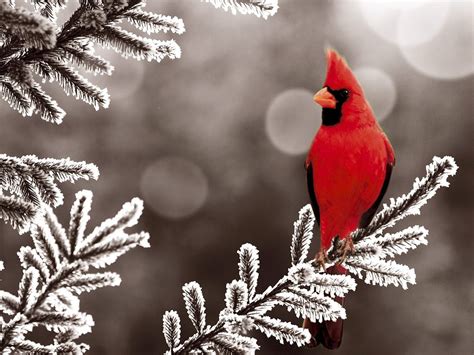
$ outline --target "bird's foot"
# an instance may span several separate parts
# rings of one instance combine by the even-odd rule
[[[322,249],[316,254],[315,259],[316,264],[319,266],[319,269],[324,270],[325,270],[325,265],[329,260],[327,253],[328,252],[324,249]]]
[[[353,242],[352,237],[348,236],[346,238],[341,240],[339,243],[338,249],[337,249],[339,256],[340,254],[340,259],[337,264],[342,264],[345,260],[347,257],[355,252],[355,247]]]

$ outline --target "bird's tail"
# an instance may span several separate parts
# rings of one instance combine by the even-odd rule
[[[343,332],[343,320],[339,319],[336,321],[323,321],[322,323],[316,322],[317,323],[312,322],[308,319],[304,319],[303,328],[308,329],[312,336],[309,346],[313,347],[320,344],[329,349],[337,349],[341,345]],[[335,265],[328,268],[326,272],[330,274],[346,274],[347,270],[340,265]],[[344,300],[342,297],[336,297],[336,301],[342,305]]]

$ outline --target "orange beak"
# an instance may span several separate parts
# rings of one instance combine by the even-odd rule
[[[335,108],[336,106],[336,100],[334,96],[328,91],[326,87],[325,87],[320,90],[314,95],[313,100],[324,108]]]

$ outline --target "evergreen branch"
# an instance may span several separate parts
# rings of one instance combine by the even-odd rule
[[[67,0],[31,0],[38,14],[9,5],[6,0],[0,0],[0,34],[4,40],[0,45],[0,84],[3,98],[13,108],[25,116],[30,116],[34,113],[39,113],[42,119],[48,122],[60,124],[66,113],[57,103],[33,78],[31,74],[32,69],[43,78],[57,81],[66,93],[94,106],[107,108],[109,104],[109,97],[105,89],[100,89],[80,75],[71,65],[76,64],[95,74],[111,74],[113,68],[111,64],[93,52],[94,43],[114,50],[124,57],[159,62],[165,58],[176,59],[181,57],[181,49],[174,40],[160,40],[149,37],[151,33],[169,32],[180,36],[186,31],[182,19],[143,10],[146,0],[81,0],[78,7],[62,26],[57,26],[57,12],[66,6]],[[234,13],[250,14],[267,19],[278,11],[278,0],[205,0],[215,6]],[[149,36],[143,37],[124,29],[119,26],[124,19]],[[27,78],[13,76],[15,72],[28,73]]]
[[[72,183],[80,179],[88,180],[92,179],[97,180],[99,176],[99,171],[96,165],[82,161],[78,162],[73,161],[68,158],[59,159],[47,158],[39,158],[34,155],[28,155],[20,158],[23,162],[48,174],[60,182],[64,182],[68,181]]]
[[[15,314],[20,308],[20,301],[17,296],[11,294],[11,293],[4,291],[0,290],[0,311],[6,314],[11,315]]]
[[[391,284],[405,288],[416,281],[414,270],[390,260],[386,261],[374,255],[391,256],[404,253],[426,242],[427,230],[418,226],[408,228],[398,233],[381,236],[380,231],[393,225],[405,216],[419,212],[419,208],[442,186],[448,186],[447,177],[455,174],[458,169],[452,157],[435,158],[427,168],[427,174],[422,180],[416,179],[413,190],[384,208],[375,218],[375,222],[363,230],[353,232],[355,252],[344,259],[336,241],[329,253],[329,261],[322,267],[313,260],[304,262],[312,232],[314,217],[308,206],[302,208],[293,234],[291,251],[292,263],[287,274],[262,293],[246,299],[245,292],[249,285],[250,265],[258,263],[258,250],[249,244],[243,245],[239,252],[239,268],[240,280],[235,280],[228,284],[226,290],[226,307],[220,314],[219,320],[212,326],[200,325],[196,333],[178,345],[174,341],[169,343],[172,354],[185,354],[195,351],[206,351],[215,347],[217,351],[232,352],[252,351],[257,345],[251,341],[252,337],[244,337],[245,341],[238,337],[252,329],[257,329],[282,342],[294,343],[300,346],[310,342],[309,332],[293,325],[265,315],[276,306],[281,305],[293,311],[297,317],[307,318],[314,322],[333,321],[346,318],[346,310],[332,298],[343,297],[349,290],[355,290],[356,283],[349,275],[334,275],[326,273],[327,268],[337,263],[341,263],[351,272],[356,274],[370,284],[385,286]],[[185,294],[188,313],[196,314],[187,305],[197,303],[189,300],[190,296]],[[250,250],[256,261],[251,262]]]
[[[286,342],[290,344],[294,343],[298,346],[302,346],[310,342],[311,335],[307,329],[303,329],[296,325],[273,318],[266,316],[261,317],[252,317],[254,328],[262,332],[268,337],[275,337],[282,345]]]
[[[382,257],[393,257],[396,255],[406,254],[409,250],[414,249],[420,245],[427,245],[429,241],[425,238],[428,236],[428,230],[422,227],[416,225],[393,234],[388,233],[382,236],[373,236],[365,238],[360,242],[358,244],[354,256],[367,255],[367,254]]]
[[[143,60],[145,59],[151,61],[155,55],[153,43],[148,38],[142,37],[128,31],[122,29],[115,25],[106,25],[102,31],[98,33],[95,39],[102,46],[108,49],[112,49],[126,59],[130,57],[139,60]]]
[[[367,228],[358,230],[352,234],[353,240],[357,241],[367,236],[379,234],[387,228],[391,227],[400,220],[410,215],[415,215],[420,214],[420,208],[427,203],[430,198],[434,196],[440,187],[448,187],[449,185],[447,178],[456,174],[458,167],[452,156],[446,156],[442,158],[435,156],[432,162],[426,168],[426,176],[421,179],[416,178],[411,191],[407,194],[395,199],[390,199],[390,204],[383,207],[382,211],[377,214]]]
[[[226,308],[232,312],[235,313],[247,305],[248,301],[248,294],[247,285],[243,281],[239,280],[233,280],[231,283],[227,284],[225,298]]]
[[[391,260],[387,261],[376,258],[367,258],[363,259],[350,257],[342,263],[348,270],[350,272],[356,274],[368,284],[386,286],[392,284],[396,286],[401,285],[403,289],[407,289],[407,284],[416,284],[416,278],[415,271],[404,265],[398,264]],[[363,276],[362,272],[365,272],[365,279]]]
[[[211,339],[212,344],[218,349],[218,353],[239,354],[243,352],[254,351],[259,349],[255,339],[248,337],[236,334],[222,332],[213,336]]]
[[[33,204],[11,196],[6,196],[0,195],[0,218],[22,233],[29,228],[30,222],[35,216],[37,212],[37,207]]]
[[[2,97],[12,108],[20,113],[23,117],[31,116],[33,107],[30,101],[27,96],[24,92],[19,85],[5,77],[0,79],[0,83],[1,87]]]
[[[48,122],[58,124],[62,123],[62,121],[66,113],[57,103],[56,101],[47,94],[44,91],[38,83],[33,81],[30,85],[26,87],[25,91],[27,96],[32,103],[33,104],[34,112],[40,114],[42,119]]]
[[[206,315],[205,310],[204,299],[201,287],[195,282],[191,282],[183,285],[183,296],[185,303],[188,315],[191,321],[199,334],[203,331],[206,324]]]
[[[258,249],[254,246],[249,243],[242,245],[238,252],[239,256],[239,264],[238,264],[240,280],[243,281],[246,286],[248,293],[248,299],[251,300],[253,299],[256,293],[257,284],[258,280],[258,271],[260,264],[259,260]]]
[[[122,241],[129,237],[124,229],[137,223],[141,213],[141,202],[135,199],[125,205],[117,215],[97,229],[103,233],[102,240],[86,237],[82,239],[78,236],[84,232],[90,201],[92,197],[91,192],[79,192],[71,213],[70,231],[74,234],[67,233],[48,206],[43,213],[36,221],[30,232],[34,242],[34,248],[24,247],[20,249],[19,255],[23,271],[23,276],[19,286],[18,297],[4,291],[0,291],[0,311],[12,317],[0,328],[0,352],[19,351],[31,351],[39,353],[78,351],[85,351],[88,346],[72,342],[80,335],[90,331],[94,323],[91,316],[80,312],[78,296],[84,292],[89,292],[101,287],[120,285],[120,275],[112,272],[91,273],[87,270],[96,265],[91,259],[72,252],[75,244],[80,238],[86,250],[112,238],[109,234],[115,234],[120,230]],[[25,335],[36,326],[44,326],[48,330],[58,334],[54,345],[41,345],[25,339]],[[132,234],[130,240],[136,241],[128,245],[128,249],[138,246],[146,246],[145,240],[143,236],[140,244]],[[114,250],[102,252],[114,254]],[[104,230],[103,226],[107,224],[108,228]]]
[[[68,61],[83,67],[87,71],[96,74],[103,75],[101,74],[111,75],[114,68],[111,63],[99,56],[93,53],[93,49],[85,46],[81,47],[76,43],[73,42],[60,48],[59,51],[60,54],[65,56]]]
[[[184,32],[184,27],[181,19],[159,15],[141,10],[142,2],[135,0],[118,2],[112,1],[95,2],[81,1],[80,6],[58,31],[54,25],[57,11],[67,3],[62,0],[35,0],[35,5],[41,15],[9,7],[6,3],[1,2],[0,19],[5,18],[4,24],[0,25],[0,34],[4,30],[7,39],[0,48],[0,78],[11,74],[15,69],[28,70],[32,68],[44,78],[57,81],[67,94],[71,94],[95,107],[108,107],[109,99],[107,92],[96,87],[75,71],[70,65],[71,62],[81,66],[92,72],[110,74],[113,68],[109,63],[99,56],[93,54],[92,43],[95,40],[104,46],[114,48],[127,57],[160,61],[167,56],[172,59],[180,57],[180,48],[174,41],[160,41],[135,35],[115,25],[123,19],[127,19],[148,33],[168,30],[179,35]],[[34,113],[40,113],[43,120],[60,124],[66,114],[36,81],[31,78],[27,81],[20,80],[21,90],[10,82],[3,84],[5,80],[0,80],[3,98],[15,109],[24,115],[30,116]]]
[[[128,21],[139,29],[149,34],[152,33],[165,32],[165,33],[169,31],[180,35],[185,32],[185,28],[182,19],[175,17],[161,15],[143,11],[138,9],[126,11],[125,15]]]
[[[298,220],[294,224],[294,230],[292,238],[291,249],[291,253],[292,265],[298,264],[306,260],[308,252],[311,242],[313,235],[312,231],[314,224],[314,215],[310,205],[307,205],[301,209]]]
[[[179,345],[181,334],[181,330],[180,319],[178,313],[174,311],[166,311],[163,317],[163,332],[167,346],[171,349]]]
[[[230,11],[234,16],[238,13],[245,15],[249,14],[266,19],[270,16],[273,16],[278,10],[278,0],[204,0],[205,2],[210,3],[217,9],[221,9],[225,11]]]
[[[53,23],[42,16],[34,13],[22,8],[13,8],[6,4],[6,2],[2,0],[0,3],[0,33],[2,32],[10,36],[14,36],[20,40],[25,48],[49,49],[54,47],[56,43],[56,29]]]
[[[97,111],[101,105],[101,107],[105,108],[109,107],[110,99],[106,89],[103,90],[92,84],[85,78],[76,71],[64,63],[52,58],[47,58],[44,62],[48,68],[45,78],[51,81],[57,81],[67,95],[71,94],[77,99],[79,99],[93,106]]]
[[[32,341],[26,340],[15,340],[11,342],[11,348],[17,352],[24,353],[41,355],[58,354],[83,354],[84,345],[71,342],[56,345],[52,345],[46,346]]]
[[[33,155],[24,156],[19,158],[0,154],[0,190],[7,190],[12,196],[0,195],[0,217],[11,223],[13,227],[22,230],[29,226],[29,222],[36,214],[42,204],[55,207],[63,203],[63,195],[59,189],[55,180],[61,182],[68,181],[73,182],[79,179],[97,179],[99,174],[97,167],[92,164],[72,161],[68,158],[64,159],[40,159]],[[58,240],[62,245],[63,249],[67,247],[64,236],[57,235],[63,240]],[[54,228],[58,226],[52,218],[50,226]]]

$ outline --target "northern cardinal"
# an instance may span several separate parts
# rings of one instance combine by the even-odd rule
[[[388,139],[379,125],[359,83],[344,59],[335,50],[327,50],[327,70],[326,79],[322,89],[315,94],[314,101],[322,106],[322,124],[313,141],[305,162],[308,189],[313,211],[320,228],[320,250],[316,256],[316,261],[322,266],[327,259],[327,251],[335,238],[339,238],[342,260],[353,251],[353,244],[350,233],[358,228],[366,227],[372,219],[386,191],[395,161],[394,151]],[[342,339],[343,325],[341,318],[335,322],[327,321],[320,323],[313,323],[306,319],[303,325],[312,333],[312,346],[320,344],[330,349],[339,348]],[[329,274],[343,274],[347,271],[339,264],[326,269]],[[337,299],[342,304],[343,300]]]

